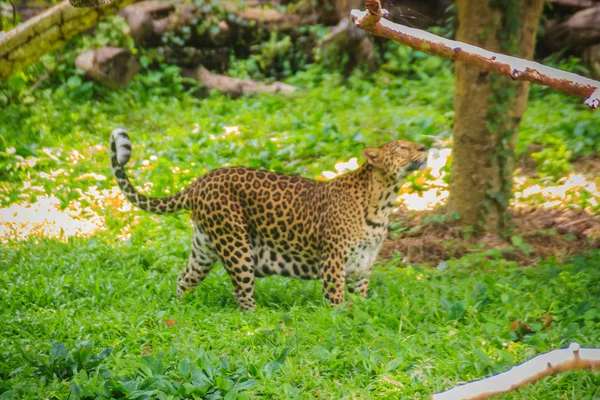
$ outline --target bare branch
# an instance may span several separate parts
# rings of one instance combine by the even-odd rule
[[[513,368],[506,372],[476,381],[442,392],[432,395],[431,400],[484,400],[500,394],[516,390],[528,384],[539,380],[550,375],[571,370],[592,369],[600,370],[600,349],[580,348],[579,343],[572,343],[568,349],[561,349],[542,354],[524,363]]]
[[[479,47],[444,38],[425,31],[394,23],[384,18],[387,13],[381,6],[379,0],[369,0],[365,3],[368,11],[352,10],[350,14],[353,21],[357,26],[374,35],[380,36],[409,46],[417,50],[470,64],[482,69],[510,77],[517,80],[528,81],[547,86],[571,95],[586,98],[585,103],[593,109],[597,109],[600,105],[600,82],[571,73],[546,66],[539,63],[488,51]]]

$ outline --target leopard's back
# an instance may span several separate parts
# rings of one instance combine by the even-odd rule
[[[246,229],[246,234],[251,246],[255,277],[259,277],[276,274],[304,279],[315,279],[321,277],[318,265],[322,231],[323,215],[327,209],[329,197],[328,184],[310,180],[297,176],[241,167],[217,169],[199,178],[193,185],[192,209],[193,217],[201,227],[203,232],[214,239],[217,250],[227,245],[230,253],[235,253],[236,244],[228,233],[231,228],[228,223],[233,216],[241,220]]]

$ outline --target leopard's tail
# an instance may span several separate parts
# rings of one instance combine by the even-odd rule
[[[187,189],[170,197],[160,198],[151,198],[137,192],[127,176],[124,167],[129,160],[131,155],[131,140],[125,130],[121,129],[115,129],[111,134],[111,160],[113,172],[119,186],[127,199],[136,206],[145,211],[159,214],[176,212],[182,210],[191,208],[191,202]]]

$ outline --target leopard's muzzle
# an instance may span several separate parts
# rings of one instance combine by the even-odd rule
[[[411,162],[408,167],[407,170],[409,172],[426,169],[425,168],[427,164],[427,160],[425,157],[423,160],[419,160]]]

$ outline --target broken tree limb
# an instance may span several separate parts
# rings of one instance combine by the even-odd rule
[[[204,86],[209,89],[213,89],[227,94],[233,97],[238,97],[245,94],[256,93],[281,93],[285,95],[289,95],[293,93],[298,89],[294,86],[285,84],[281,82],[275,82],[271,84],[266,84],[246,79],[234,78],[222,75],[213,74],[202,66],[192,70],[182,70],[183,76],[195,79]]]
[[[101,18],[115,13],[122,7],[134,2],[136,0],[114,0],[114,3],[94,8],[74,8],[68,1],[64,1],[6,33],[0,32],[0,80],[4,80],[23,67],[35,61],[41,56],[61,46],[75,35],[96,25]]]
[[[596,110],[600,105],[600,82],[571,73],[546,66],[539,63],[488,51],[479,47],[440,37],[431,33],[397,24],[382,17],[388,13],[381,6],[378,0],[366,0],[367,11],[352,10],[350,14],[353,21],[357,26],[374,35],[383,37],[409,46],[417,50],[469,64],[485,70],[507,76],[517,80],[528,81],[553,88],[568,94],[585,98],[585,104]]]
[[[600,370],[600,349],[580,348],[579,343],[573,343],[566,349],[554,350],[536,357],[503,373],[462,385],[444,392],[434,394],[430,399],[435,400],[484,400],[494,396],[516,390],[528,384],[539,380],[547,376],[566,371],[588,369]]]
[[[85,72],[87,76],[106,85],[111,88],[117,88],[126,86],[140,69],[139,63],[129,50],[121,48],[107,47],[94,50],[89,50],[79,55],[76,59],[75,64],[77,68]]]

